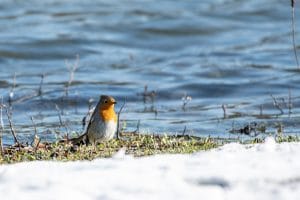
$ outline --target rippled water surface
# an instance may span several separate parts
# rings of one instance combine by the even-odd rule
[[[0,94],[5,104],[14,85],[13,77],[16,76],[13,100],[13,122],[19,138],[32,137],[34,131],[30,116],[34,118],[38,133],[44,138],[49,139],[60,137],[57,132],[81,131],[81,120],[87,111],[90,99],[94,99],[93,106],[101,94],[113,95],[119,102],[116,109],[119,110],[125,97],[127,103],[121,116],[122,126],[127,130],[134,130],[140,119],[140,130],[147,133],[181,133],[186,126],[185,134],[231,137],[230,130],[242,128],[249,123],[263,124],[266,128],[266,132],[275,133],[281,123],[285,134],[300,134],[300,71],[296,66],[291,43],[291,10],[289,2],[284,0],[193,0],[188,1],[172,0],[168,1],[148,0],[122,0],[100,1],[88,0],[82,1],[52,0],[38,1],[32,0],[1,1],[0,8]],[[74,64],[78,55],[78,66],[67,97],[65,93],[70,74],[67,67]],[[12,141],[6,116],[3,112],[5,128],[4,138],[6,143]],[[148,92],[155,91],[155,97],[143,99],[144,86],[148,87]],[[300,26],[300,10],[296,9],[296,28]],[[182,97],[186,95],[193,99],[183,106]],[[43,74],[42,95],[37,95]],[[63,125],[61,128],[58,112],[55,105],[59,107]],[[276,99],[278,106],[274,106],[272,96]],[[222,108],[224,104],[225,114]]]

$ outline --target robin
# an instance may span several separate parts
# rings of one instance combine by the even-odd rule
[[[70,141],[75,144],[81,143],[90,144],[94,144],[98,142],[105,141],[112,139],[114,137],[117,130],[117,116],[114,110],[114,106],[117,102],[116,101],[113,97],[105,95],[102,95],[93,112],[91,116],[88,124],[84,132],[85,133],[77,138],[74,138],[70,140]]]

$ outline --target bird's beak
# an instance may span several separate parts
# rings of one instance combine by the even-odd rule
[[[115,101],[111,103],[116,104],[118,103]]]

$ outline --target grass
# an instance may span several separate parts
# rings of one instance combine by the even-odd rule
[[[107,158],[112,156],[121,149],[124,149],[126,154],[136,156],[134,157],[147,156],[157,154],[163,154],[167,153],[176,154],[174,153],[182,154],[193,153],[202,150],[208,150],[222,145],[231,141],[222,140],[218,139],[189,136],[145,135],[133,134],[123,135],[121,140],[114,139],[109,141],[100,143],[96,145],[75,145],[65,142],[44,143],[38,148],[27,146],[19,148],[18,146],[9,147],[5,148],[3,155],[0,155],[0,164],[5,164],[28,161],[47,160],[65,161],[88,160],[92,160],[96,158]],[[300,142],[299,136],[278,136],[276,138],[277,142]],[[244,144],[249,144],[262,143],[265,139],[255,138],[255,139],[242,142]]]
[[[4,152],[4,155],[0,155],[0,164],[21,162],[25,161],[46,160],[68,161],[85,160],[92,160],[96,158],[107,158],[112,156],[121,149],[125,149],[125,153],[136,157],[167,153],[181,153],[179,154],[191,153],[202,150],[206,150],[220,146],[217,142],[210,138],[204,138],[188,136],[173,136],[151,135],[133,135],[124,135],[121,140],[114,139],[109,141],[100,143],[96,145],[74,145],[65,142],[43,143],[42,147],[36,149],[32,147],[23,147],[19,148],[18,146],[11,147],[7,147]]]
[[[291,136],[285,136],[281,135],[277,137],[276,140],[278,143],[287,142],[300,142],[300,137],[298,136],[293,136],[289,135]]]

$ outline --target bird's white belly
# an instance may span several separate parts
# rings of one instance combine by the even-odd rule
[[[116,132],[117,127],[117,123],[113,120],[109,120],[111,121],[104,122],[100,121],[100,123],[97,123],[91,124],[91,126],[88,131],[88,136],[89,138],[92,142],[99,141],[109,140],[113,138]]]

